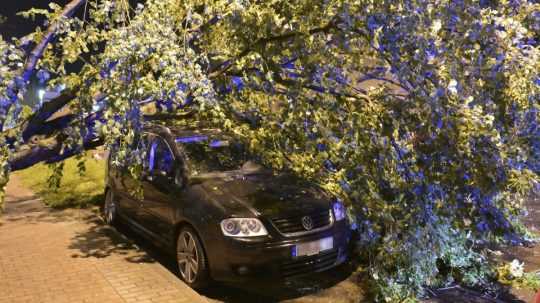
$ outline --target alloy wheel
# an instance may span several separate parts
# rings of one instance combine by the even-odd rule
[[[179,236],[177,247],[177,258],[179,270],[182,277],[185,281],[191,284],[196,280],[199,272],[199,254],[195,240],[194,235],[189,231],[183,230]]]

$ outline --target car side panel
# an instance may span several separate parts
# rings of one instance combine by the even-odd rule
[[[134,197],[129,192],[135,189],[136,183],[131,176],[128,175],[115,168],[109,167],[108,178],[107,184],[111,190],[113,190],[115,198],[119,208],[118,210],[121,216],[135,220],[136,220],[135,216],[139,205],[139,201]]]
[[[178,204],[181,200],[182,190],[175,184],[174,177],[175,170],[178,165],[178,156],[174,156],[174,146],[167,142],[167,138],[153,134],[151,137],[151,144],[149,154],[149,163],[145,178],[143,178],[142,183],[144,194],[144,199],[138,212],[138,216],[141,217],[144,227],[156,237],[166,241],[169,240],[167,236],[174,227],[173,213]],[[168,161],[162,162],[166,153]],[[162,172],[167,173],[164,175],[155,172]]]
[[[216,259],[223,258],[223,250],[221,249],[224,239],[219,223],[225,216],[224,209],[213,203],[211,199],[200,186],[195,185],[186,189],[184,196],[184,206],[182,210],[177,210],[175,217],[176,222],[188,223],[194,227],[202,241],[209,264],[211,273]]]
[[[170,230],[174,228],[174,224],[173,215],[176,208],[178,208],[177,204],[181,202],[182,196],[182,192],[171,183],[170,180],[161,180],[157,178],[153,181],[143,181],[144,195],[144,201],[142,202],[142,206],[139,210],[139,215],[142,219],[144,223],[144,227],[153,233],[168,240],[167,236]]]

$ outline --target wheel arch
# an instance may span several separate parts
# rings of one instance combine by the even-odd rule
[[[174,240],[174,244],[173,248],[176,256],[176,247],[178,239],[180,232],[184,227],[188,227],[192,229],[196,234],[197,237],[201,243],[201,244],[205,258],[206,266],[208,268],[210,276],[210,278],[212,274],[210,270],[210,261],[208,257],[206,241],[205,240],[201,235],[201,234],[194,224],[186,219],[183,219],[179,221],[174,225],[174,234],[173,232]]]
[[[196,235],[201,242],[206,257],[208,256],[206,252],[206,243],[205,239],[201,236],[201,234],[194,224],[186,219],[183,219],[179,221],[174,225],[173,233],[174,245],[174,249],[176,249],[176,242],[178,238],[180,232],[184,227],[188,227],[192,229],[196,234]]]

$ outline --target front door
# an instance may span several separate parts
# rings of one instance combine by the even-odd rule
[[[174,170],[175,172],[175,158],[169,145],[160,137],[156,136],[151,140],[148,156],[149,167],[143,178],[142,183],[144,194],[144,199],[139,210],[139,215],[146,229],[159,238],[165,238],[172,227],[173,215],[173,204],[175,200],[173,193],[175,193]]]

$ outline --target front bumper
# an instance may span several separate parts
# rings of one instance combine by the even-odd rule
[[[275,280],[281,278],[287,278],[327,270],[345,262],[349,254],[349,244],[351,236],[351,231],[346,221],[334,222],[332,227],[323,231],[311,234],[294,237],[285,237],[278,234],[272,234],[262,239],[242,239],[222,237],[220,245],[216,243],[212,245],[214,249],[207,251],[212,278],[218,281],[231,282],[241,282],[253,280]],[[323,239],[321,238],[333,237],[333,249],[311,256],[293,257],[293,248],[298,244]]]

